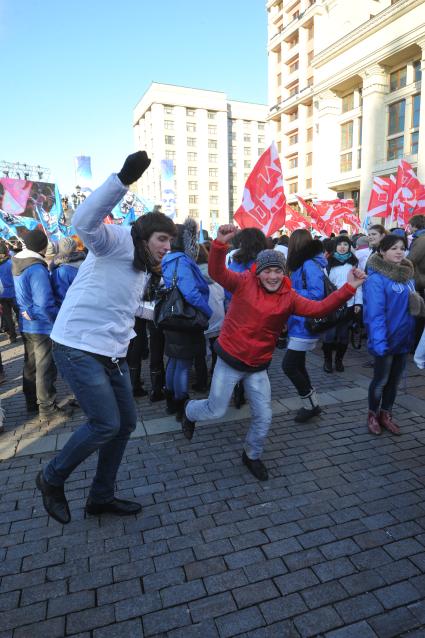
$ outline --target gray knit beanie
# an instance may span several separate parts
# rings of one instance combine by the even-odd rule
[[[286,271],[286,261],[284,256],[282,252],[271,249],[267,249],[258,253],[255,264],[256,264],[256,275],[260,274],[264,269],[272,267],[279,268],[284,272]]]
[[[67,255],[70,254],[75,251],[76,247],[76,243],[74,239],[71,237],[64,237],[59,240],[58,253]]]

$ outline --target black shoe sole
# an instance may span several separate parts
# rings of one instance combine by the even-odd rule
[[[133,511],[129,512],[130,511],[116,510],[107,510],[94,508],[91,506],[85,506],[85,514],[92,516],[100,516],[106,514],[117,516],[132,516],[138,514],[142,511],[141,505],[137,511]]]

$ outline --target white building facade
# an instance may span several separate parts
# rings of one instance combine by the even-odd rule
[[[270,143],[267,120],[268,108],[264,105],[229,101],[225,93],[164,84],[152,83],[134,110],[133,127],[136,148],[146,150],[153,161],[141,184],[144,196],[157,204],[161,204],[162,195],[161,178],[161,160],[172,160],[174,167],[174,185],[176,196],[177,221],[182,222],[188,215],[201,222],[203,229],[214,232],[218,224],[228,223],[241,202],[245,181],[259,157]]]
[[[340,0],[270,0],[267,4],[269,36],[269,119],[273,124],[282,162],[288,201],[293,200],[295,194],[322,199],[353,198],[358,202],[360,216],[365,217],[373,177],[395,173],[399,159],[406,159],[417,171],[419,179],[425,182],[425,99],[422,76],[425,65],[425,0],[356,0],[355,4]]]

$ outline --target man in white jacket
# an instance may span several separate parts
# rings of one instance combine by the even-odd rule
[[[89,252],[64,300],[51,333],[55,362],[63,377],[67,380],[88,420],[73,434],[60,453],[37,475],[36,484],[42,494],[44,507],[53,518],[64,524],[72,520],[64,491],[64,483],[73,470],[93,452],[98,451],[97,469],[86,505],[86,512],[95,515],[107,512],[119,515],[137,514],[142,508],[139,503],[114,498],[115,479],[129,438],[136,425],[136,415],[128,367],[125,359],[129,341],[134,335],[133,327],[136,310],[142,298],[150,269],[160,263],[163,257],[170,248],[170,241],[175,232],[174,222],[161,213],[149,213],[140,218],[131,228],[104,224],[103,220],[126,193],[130,184],[139,179],[151,162],[145,152],[137,152],[127,158],[120,173],[111,175],[106,182],[81,204],[73,218],[73,225]]]

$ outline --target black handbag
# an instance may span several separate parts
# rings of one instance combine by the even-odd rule
[[[351,317],[350,309],[348,308],[346,303],[345,303],[336,310],[322,318],[309,317],[304,321],[307,328],[313,335],[323,333],[339,324],[348,321]],[[327,275],[324,273],[324,298],[328,297],[328,296],[338,289],[331,281]],[[302,273],[303,288],[307,289],[306,279],[304,269]],[[322,271],[321,266],[314,260],[317,266]]]
[[[154,315],[154,322],[156,326],[164,330],[178,331],[182,332],[203,331],[208,328],[208,318],[204,313],[187,302],[177,286],[177,269],[179,258],[177,258],[171,286],[158,291],[158,300],[155,306]]]

